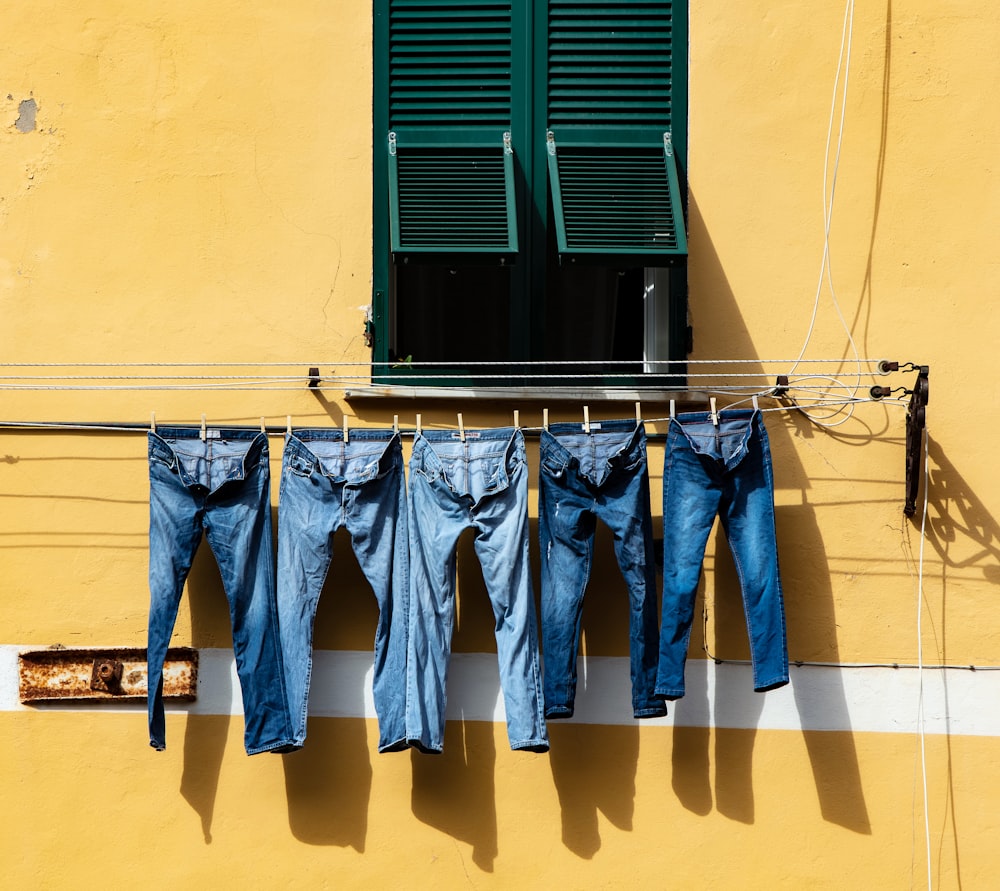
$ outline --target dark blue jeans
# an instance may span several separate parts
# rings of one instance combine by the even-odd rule
[[[683,413],[670,421],[666,446],[663,481],[664,553],[664,575],[660,651],[655,694],[668,700],[678,699],[685,694],[684,671],[694,613],[696,593],[707,541],[715,518],[719,517],[733,555],[741,588],[748,629],[755,691],[764,691],[788,684],[788,663],[785,620],[778,563],[773,500],[773,479],[769,444],[761,413],[750,409],[721,412],[716,426],[707,412]]]
[[[577,679],[577,651],[580,636],[583,599],[590,572],[597,517],[612,530],[616,555],[630,594],[629,624],[633,713],[636,718],[665,716],[667,707],[654,694],[658,637],[655,570],[645,431],[633,421],[606,421],[592,424],[588,434],[576,423],[554,424],[540,434],[539,521],[541,551],[542,623],[545,712],[547,719],[573,716]]]
[[[248,754],[285,748],[294,742],[280,650],[273,560],[267,436],[263,433],[243,430],[211,429],[203,442],[197,428],[159,428],[147,436],[150,485],[149,585],[151,594],[148,633],[148,714],[151,746],[165,749],[165,726],[161,676],[184,585],[204,531],[217,561],[230,610],[236,667],[242,690],[245,724],[245,746]]]
[[[380,728],[379,752],[405,750],[405,682],[408,590],[408,550],[404,471],[400,436],[391,431],[352,429],[346,444],[341,430],[297,430],[287,438],[284,450],[279,505],[278,554],[278,605],[285,674],[297,745],[303,745],[306,735],[308,697],[313,663],[313,628],[319,598],[333,558],[333,534],[342,525],[350,532],[353,550],[378,603],[379,615],[374,644],[373,697]]]

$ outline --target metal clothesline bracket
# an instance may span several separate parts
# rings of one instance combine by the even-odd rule
[[[906,426],[906,454],[905,458],[906,492],[904,507],[904,515],[908,517],[914,516],[920,486],[921,448],[926,422],[926,408],[929,398],[929,366],[912,366],[918,373],[913,389],[909,392],[911,396],[907,411]]]

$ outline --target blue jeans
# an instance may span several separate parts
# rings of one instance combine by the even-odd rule
[[[656,694],[668,700],[684,696],[684,669],[693,619],[696,594],[706,544],[716,515],[720,517],[734,560],[741,588],[749,636],[755,691],[764,691],[788,684],[788,660],[783,599],[779,573],[774,514],[772,469],[768,438],[760,411],[748,410],[721,411],[718,425],[713,424],[709,412],[683,413],[670,421],[666,445],[663,483],[664,511],[664,580],[660,648]]]
[[[467,431],[464,443],[454,431],[426,431],[415,437],[410,463],[410,561],[411,581],[407,679],[407,736],[410,743],[424,752],[442,752],[445,725],[446,687],[454,614],[457,540],[465,528],[475,529],[474,547],[480,561],[494,614],[500,678],[511,749],[547,751],[548,739],[543,712],[535,609],[530,574],[527,500],[528,473],[522,432],[513,428]]]
[[[243,430],[211,429],[203,442],[197,428],[159,428],[147,436],[150,484],[150,532],[149,583],[151,595],[148,632],[148,712],[151,746],[161,750],[166,747],[162,685],[163,663],[176,619],[183,588],[204,530],[218,564],[230,611],[236,667],[242,690],[245,724],[245,748],[249,754],[287,748],[293,740],[281,658],[273,563],[268,440],[264,433]]]
[[[403,459],[399,435],[389,431],[359,429],[351,431],[346,444],[341,430],[297,430],[285,440],[279,501],[278,548],[278,605],[286,682],[297,747],[305,741],[308,697],[313,661],[313,629],[317,606],[333,555],[333,535],[338,528],[347,527],[357,560],[374,593],[380,612],[374,643],[373,697],[380,728],[379,752],[405,750],[405,675],[408,587],[407,568],[407,524]]]
[[[573,716],[577,679],[577,660],[583,599],[590,572],[596,521],[600,517],[613,533],[616,556],[630,595],[629,623],[633,714],[637,718],[665,716],[666,705],[654,695],[658,639],[655,569],[645,431],[633,421],[606,421],[592,424],[592,433],[583,433],[579,423],[554,424],[540,434],[539,521],[541,551],[542,627],[545,712],[547,719]]]

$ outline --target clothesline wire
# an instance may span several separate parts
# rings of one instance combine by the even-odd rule
[[[129,433],[148,432],[151,428],[151,422],[91,422],[69,421],[0,421],[0,430],[73,430],[85,432],[122,432]],[[906,407],[905,403],[895,399],[887,398],[882,400],[866,399],[851,400],[850,405],[865,402],[877,402],[902,408]],[[215,422],[208,426],[242,430],[258,429],[258,425],[221,423]],[[774,407],[759,407],[761,413],[799,410],[797,405],[782,405]],[[265,432],[271,435],[287,433],[287,425],[265,425]],[[166,427],[190,427],[198,425],[191,422],[178,422],[160,421],[158,425]],[[669,422],[671,417],[641,418],[643,424],[659,424]],[[545,428],[541,426],[519,425],[522,432],[531,434],[540,432]],[[455,429],[450,425],[424,423],[421,429]],[[411,435],[417,432],[415,428],[399,427],[400,435]],[[821,406],[812,404],[806,407],[831,407],[837,403],[825,403]],[[655,439],[666,435],[651,433],[648,438]],[[592,418],[591,425],[601,424],[601,419]],[[299,424],[293,426],[293,430],[312,426]],[[719,413],[724,413],[727,408],[721,407]],[[360,427],[355,429],[376,429]]]
[[[294,382],[317,379],[321,382],[345,381],[355,383],[371,380],[400,382],[400,376],[377,374],[361,376],[356,374],[334,375],[320,375],[315,378],[305,375],[272,375],[265,377],[258,375],[162,375],[0,375],[0,381],[134,381],[160,381],[164,380]],[[634,377],[631,372],[615,372],[584,374],[536,373],[511,372],[500,374],[471,375],[460,373],[426,375],[434,380],[472,379],[479,380],[510,379],[602,379],[620,377]],[[701,379],[726,378],[745,379],[762,378],[773,379],[774,375],[761,372],[702,372],[684,374],[683,377]],[[789,380],[837,380],[838,375],[810,374],[796,377]],[[842,376],[856,378],[856,372],[846,372]],[[869,372],[871,376],[882,376],[877,372]]]
[[[884,359],[861,359],[847,360],[842,358],[790,359],[727,359],[606,360],[540,360],[512,362],[508,360],[495,361],[410,361],[404,363],[409,367],[443,367],[447,366],[480,367],[517,365],[522,366],[609,365],[658,366],[754,364],[790,365],[794,363],[803,364],[842,364],[848,361],[874,365],[882,363]],[[48,367],[107,368],[154,367],[190,368],[195,367],[284,367],[293,366],[363,367],[370,368],[379,364],[371,361],[335,361],[312,363],[299,360],[290,362],[52,362],[0,362],[0,368],[43,368]]]

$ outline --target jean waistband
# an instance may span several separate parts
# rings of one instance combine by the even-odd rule
[[[465,430],[465,443],[470,445],[480,442],[500,442],[507,443],[514,439],[516,434],[523,439],[523,435],[518,427],[501,427],[499,428],[469,429]],[[454,430],[421,430],[415,437],[415,441],[421,438],[430,443],[443,443],[462,442],[462,435],[460,431]]]
[[[730,470],[740,463],[749,451],[751,442],[756,436],[766,448],[767,436],[761,413],[756,409],[735,409],[719,411],[714,421],[712,412],[692,412],[682,413],[671,419],[667,437],[667,455],[672,449],[687,447],[697,453],[714,459]]]
[[[259,430],[240,428],[229,428],[208,425],[205,429],[205,441],[221,439],[228,441],[252,441],[259,437],[263,437],[266,443],[267,435]],[[168,441],[173,440],[202,439],[202,428],[194,426],[175,427],[157,426],[155,430],[150,430],[150,436]]]
[[[616,419],[612,420],[594,421],[590,422],[590,430],[592,434],[599,434],[603,432],[624,432],[640,430],[645,430],[642,424],[630,419]],[[589,435],[585,432],[583,422],[560,422],[550,424],[545,430],[554,436],[562,436],[568,434]]]
[[[646,438],[644,426],[632,420],[615,420],[599,422],[599,429],[594,429],[596,425],[591,423],[591,433],[582,433],[582,425],[576,423],[551,425],[540,433],[540,460],[543,467],[552,473],[559,474],[571,465],[577,465],[580,474],[596,485],[601,485],[615,467],[630,468],[636,466],[646,455]]]
[[[201,439],[200,428],[180,428],[158,427],[156,432],[150,431],[148,435],[148,455],[151,462],[160,462],[176,470],[184,486],[201,485],[213,492],[226,482],[245,479],[254,467],[263,467],[266,474],[269,455],[267,434],[259,431],[207,428],[205,441]]]
[[[402,469],[402,449],[400,435],[391,431],[351,431],[348,442],[344,442],[342,431],[316,430],[317,436],[310,436],[311,431],[296,431],[286,437],[283,458],[283,467],[307,475],[317,471],[333,481],[357,485],[385,476],[394,465]]]
[[[334,428],[296,428],[291,431],[291,437],[305,443],[317,441],[339,442],[344,440],[344,434],[342,429]],[[399,437],[399,433],[390,429],[366,428],[353,428],[349,430],[348,445],[354,441],[367,442],[389,442],[395,437]]]
[[[460,433],[451,431],[428,431],[428,436],[422,432],[415,437],[409,467],[433,478],[444,475],[452,485],[464,490],[466,477],[481,478],[488,491],[506,485],[510,472],[527,461],[523,434],[518,427],[467,431],[464,443],[459,437]],[[474,434],[482,434],[481,438]]]

